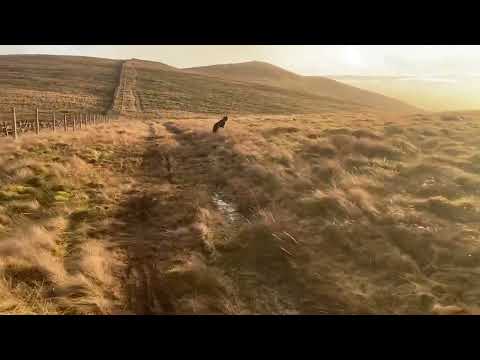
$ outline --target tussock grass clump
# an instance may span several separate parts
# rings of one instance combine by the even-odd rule
[[[266,169],[258,165],[248,166],[246,170],[246,175],[256,179],[265,190],[271,193],[275,192],[281,187],[281,183],[279,177],[274,174],[270,172]]]
[[[459,176],[454,179],[454,182],[460,186],[466,191],[472,193],[477,193],[477,195],[480,191],[480,176],[475,175],[467,173],[466,173]]]
[[[297,133],[301,131],[299,128],[293,127],[284,127],[280,126],[272,129],[269,129],[263,132],[264,136],[268,137],[267,138],[285,134],[292,134]]]
[[[398,157],[399,153],[394,147],[384,143],[373,140],[365,139],[359,139],[355,144],[353,150],[355,152],[357,152],[367,157],[372,157],[389,158],[389,159]]]
[[[107,313],[112,310],[102,287],[110,285],[106,282],[110,269],[103,265],[109,260],[109,254],[98,244],[96,254],[85,250],[77,254],[79,258],[73,271],[68,268],[74,264],[67,263],[63,255],[62,244],[56,234],[38,226],[31,226],[21,230],[0,241],[0,278],[4,278],[2,286],[4,292],[0,298],[7,298],[6,302],[0,302],[0,312],[23,312],[22,306],[32,313],[74,313],[84,314],[95,313]],[[23,299],[17,303],[11,303],[8,299]],[[92,249],[90,246],[83,249]]]
[[[468,160],[469,160],[469,167],[473,173],[478,174],[480,174],[480,154],[475,154],[471,156],[470,156]]]
[[[172,312],[178,314],[189,314],[193,313],[212,314],[219,314],[217,313],[229,314],[238,313],[235,290],[232,285],[221,271],[217,269],[207,265],[205,258],[201,254],[195,253],[178,259],[175,265],[163,272],[159,280],[164,298],[172,304]]]
[[[346,127],[342,128],[328,129],[323,130],[323,133],[331,137],[335,137],[336,135],[349,136],[351,135],[352,131],[350,128]]]
[[[383,140],[383,136],[381,134],[368,129],[356,129],[358,130],[354,130],[351,134],[357,138],[368,138],[374,140]]]
[[[419,152],[419,151],[418,147],[412,144],[412,143],[405,139],[399,138],[392,138],[391,140],[391,144],[396,148],[402,152],[404,154],[408,156],[416,156]]]
[[[478,187],[480,179],[477,175],[467,172],[468,166],[464,162],[452,161],[448,159],[436,157],[428,157],[419,162],[414,162],[400,168],[399,175],[405,185],[413,193],[423,197],[439,196],[443,196],[449,199],[454,199],[475,194],[478,192]]]
[[[402,134],[404,133],[404,129],[402,127],[394,125],[389,125],[384,128],[384,130],[385,134],[389,136],[395,135]]]
[[[342,164],[346,171],[359,171],[367,167],[370,163],[369,159],[362,155],[355,154],[351,154],[349,155],[348,155],[342,159]]]
[[[460,147],[443,147],[442,150],[444,153],[450,156],[459,156],[463,155],[468,154],[468,150],[464,149]]]
[[[342,175],[343,171],[341,166],[338,161],[334,160],[325,160],[318,164],[312,166],[312,175],[322,181],[328,183],[332,182],[333,180]]]
[[[392,225],[388,230],[389,239],[405,253],[414,259],[415,263],[422,267],[430,263],[434,255],[434,250],[430,235],[416,229],[412,229],[403,225]]]
[[[249,313],[281,313],[298,312],[297,308],[302,301],[305,291],[299,273],[292,261],[293,257],[297,256],[293,236],[285,231],[287,225],[281,214],[275,214],[269,210],[259,209],[250,223],[244,224],[231,239],[219,248],[222,255],[217,264],[225,270],[226,274],[232,279],[238,288],[237,297]]]
[[[348,154],[352,153],[354,144],[355,144],[356,140],[354,137],[349,134],[336,134],[329,137],[329,141],[333,144],[336,149],[343,154]]]
[[[316,157],[333,158],[335,157],[337,153],[336,149],[332,145],[325,141],[320,141],[322,142],[317,142],[308,144],[302,151],[302,152],[305,156],[312,157]]]
[[[363,215],[377,215],[378,211],[374,205],[372,196],[366,191],[360,188],[352,188],[345,191],[339,188],[335,188],[326,191],[316,190],[311,197],[300,199],[298,205],[298,210],[302,216],[311,216],[332,217],[339,216],[345,218],[357,218]]]
[[[336,148],[337,152],[344,156],[348,156],[352,154],[358,154],[370,158],[378,157],[385,158],[396,158],[400,156],[400,151],[393,146],[385,142],[381,136],[367,130],[352,132],[353,135],[348,134],[337,134],[329,136],[328,139],[334,146]]]
[[[436,196],[423,200],[417,201],[416,206],[420,208],[426,209],[436,215],[443,218],[463,222],[470,222],[479,221],[480,217],[480,213],[479,209],[471,199],[458,199],[454,201],[451,201],[444,197],[440,196]]]

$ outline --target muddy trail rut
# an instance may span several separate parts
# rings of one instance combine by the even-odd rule
[[[205,245],[202,233],[195,225],[198,220],[198,191],[209,186],[206,182],[209,163],[204,153],[193,154],[190,151],[194,143],[190,143],[190,148],[176,142],[178,128],[156,122],[150,122],[149,133],[145,140],[144,152],[141,156],[140,165],[134,176],[134,186],[124,195],[114,219],[117,226],[112,231],[112,237],[125,252],[126,270],[121,281],[124,285],[125,299],[121,312],[137,314],[173,314],[179,312],[175,307],[175,296],[167,278],[168,271],[178,263],[182,256],[193,253],[205,253]]]

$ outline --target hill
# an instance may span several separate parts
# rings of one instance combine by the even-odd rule
[[[346,102],[353,102],[377,108],[385,111],[400,112],[417,112],[420,110],[401,101],[345,84],[325,77],[313,76],[301,76],[265,62],[252,61],[243,63],[215,65],[210,66],[189,68],[183,70],[193,73],[217,77],[230,80],[260,84],[282,88],[322,96],[333,97]]]
[[[9,112],[12,106],[17,107],[17,112],[30,111],[37,106],[42,108],[72,111],[109,111],[115,103],[117,108],[122,108],[121,102],[124,97],[130,112],[141,112],[155,115],[170,110],[200,113],[267,113],[276,114],[309,113],[344,111],[380,111],[399,112],[419,110],[394,100],[323,78],[299,76],[269,64],[257,62],[190,69],[179,69],[162,63],[135,59],[124,61],[72,56],[26,55],[0,56],[0,113]],[[128,76],[121,80],[122,68],[126,63]]]
[[[87,57],[67,56],[32,55],[8,55],[0,57],[0,111],[10,111],[11,107],[15,106],[20,109],[25,108],[30,109],[37,106],[41,108],[96,111],[107,111],[111,105],[121,66],[121,61]]]
[[[136,91],[146,113],[157,113],[167,110],[178,110],[191,112],[220,113],[274,113],[279,114],[320,112],[369,109],[369,107],[357,102],[344,100],[332,97],[303,92],[295,89],[277,87],[267,84],[254,84],[232,80],[202,75],[156,64],[151,62],[135,61],[134,65],[137,73],[136,84]]]

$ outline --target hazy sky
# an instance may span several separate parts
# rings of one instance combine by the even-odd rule
[[[307,75],[414,75],[424,76],[453,75],[463,76],[480,75],[480,46],[474,45],[429,46],[405,45],[310,45],[306,46],[294,45],[194,45],[190,46],[180,45],[122,46],[97,45],[41,46],[37,45],[27,46],[0,45],[0,54],[52,54],[79,55],[120,59],[136,58],[163,62],[176,67],[186,67],[257,60],[269,62],[300,74]]]

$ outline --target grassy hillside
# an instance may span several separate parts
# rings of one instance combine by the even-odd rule
[[[211,134],[211,127],[218,118],[207,116],[147,121],[121,120],[108,129],[8,140],[1,143],[0,202],[0,312],[5,313],[82,313],[199,314],[361,313],[390,314],[478,313],[480,212],[480,149],[477,139],[480,135],[479,113],[421,115],[389,118],[357,112],[332,112],[316,115],[281,116],[251,115],[233,117],[219,133]]]
[[[249,84],[185,72],[165,67],[161,64],[157,65],[147,62],[136,61],[135,66],[137,73],[137,85],[136,90],[145,112],[151,112],[169,110],[181,110],[191,112],[220,113],[238,112],[243,113],[284,113],[313,112],[363,109],[365,106],[353,101],[346,101],[326,96],[322,96],[301,92],[294,89],[282,88],[259,84]]]
[[[333,97],[348,102],[354,102],[375,107],[381,110],[385,110],[395,112],[418,112],[419,110],[403,102],[375,93],[341,83],[324,77],[312,76],[301,76],[267,63],[254,61],[245,63],[217,65],[184,69],[186,71],[194,73],[218,77],[224,79],[261,84],[283,88],[321,96]]]
[[[14,55],[10,56],[0,56],[0,112],[10,111],[11,107],[15,105],[19,110],[28,109],[37,106],[44,109],[61,109],[99,111],[108,110],[111,105],[115,88],[117,85],[121,62],[112,60],[83,57],[36,55]]]
[[[138,100],[140,109],[148,113],[160,113],[172,110],[200,113],[273,113],[277,114],[296,113],[316,113],[328,111],[355,111],[380,110],[393,112],[417,110],[403,103],[322,78],[302,77],[265,63],[251,63],[182,70],[162,63],[133,59],[128,61],[136,69],[137,77],[132,95]],[[32,117],[35,106],[45,109],[96,111],[105,111],[110,109],[119,78],[122,61],[83,57],[35,55],[0,56],[0,118],[15,105],[20,118]]]

